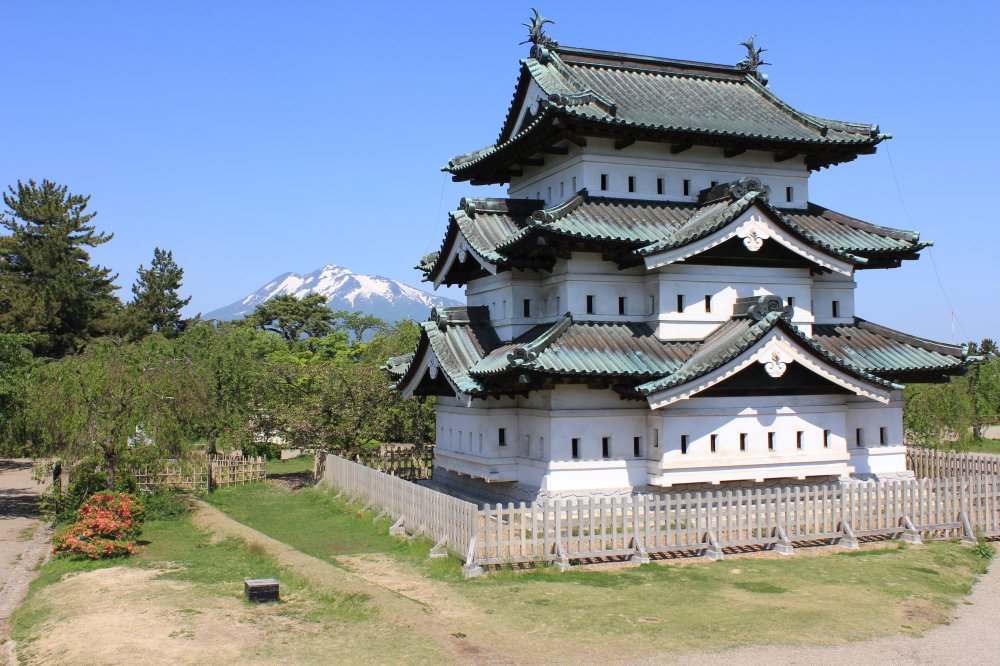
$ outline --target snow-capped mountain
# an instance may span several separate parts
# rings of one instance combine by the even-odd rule
[[[331,264],[305,275],[289,272],[277,277],[262,287],[236,302],[203,315],[204,319],[232,320],[241,318],[252,312],[259,304],[281,295],[292,294],[299,298],[318,293],[327,298],[327,305],[333,310],[360,310],[389,322],[405,318],[421,321],[426,320],[429,315],[431,307],[461,305],[458,301],[434,295],[388,278],[357,274],[347,268]]]

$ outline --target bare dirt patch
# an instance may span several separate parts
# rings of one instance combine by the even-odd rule
[[[51,608],[48,617],[38,628],[39,638],[28,645],[18,645],[19,656],[27,663],[102,664],[166,663],[179,664],[223,663],[232,662],[265,646],[269,638],[279,634],[290,622],[275,614],[275,607],[247,607],[236,598],[211,598],[197,593],[193,583],[158,579],[161,570],[115,567],[72,575],[43,591],[39,600]]]

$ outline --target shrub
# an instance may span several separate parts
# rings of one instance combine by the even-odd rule
[[[271,442],[251,442],[242,445],[242,452],[245,457],[253,457],[262,456],[269,460],[281,459],[281,448],[278,444]]]
[[[153,492],[143,497],[146,518],[150,520],[171,520],[183,515],[188,511],[188,506],[183,497],[183,493],[172,488],[158,488]]]
[[[996,552],[994,546],[985,540],[983,536],[977,534],[976,544],[972,549],[973,553],[982,559],[989,560],[993,558]]]
[[[77,521],[61,531],[55,536],[53,552],[68,553],[93,559],[122,557],[137,552],[138,548],[135,539],[139,536],[145,515],[143,506],[134,496],[124,493],[99,492],[91,496],[77,511]]]

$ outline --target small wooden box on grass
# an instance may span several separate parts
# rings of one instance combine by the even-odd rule
[[[279,601],[279,582],[275,579],[269,578],[267,579],[244,579],[246,601],[254,602]]]

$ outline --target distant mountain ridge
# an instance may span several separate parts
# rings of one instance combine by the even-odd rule
[[[299,298],[318,293],[326,298],[328,307],[334,310],[357,310],[374,315],[390,323],[405,318],[422,321],[428,317],[432,307],[462,305],[459,301],[435,295],[385,277],[358,274],[345,267],[329,264],[305,275],[289,272],[278,276],[263,286],[239,300],[203,315],[203,319],[216,319],[226,321],[239,319],[251,313],[258,305],[281,295],[291,294]]]

